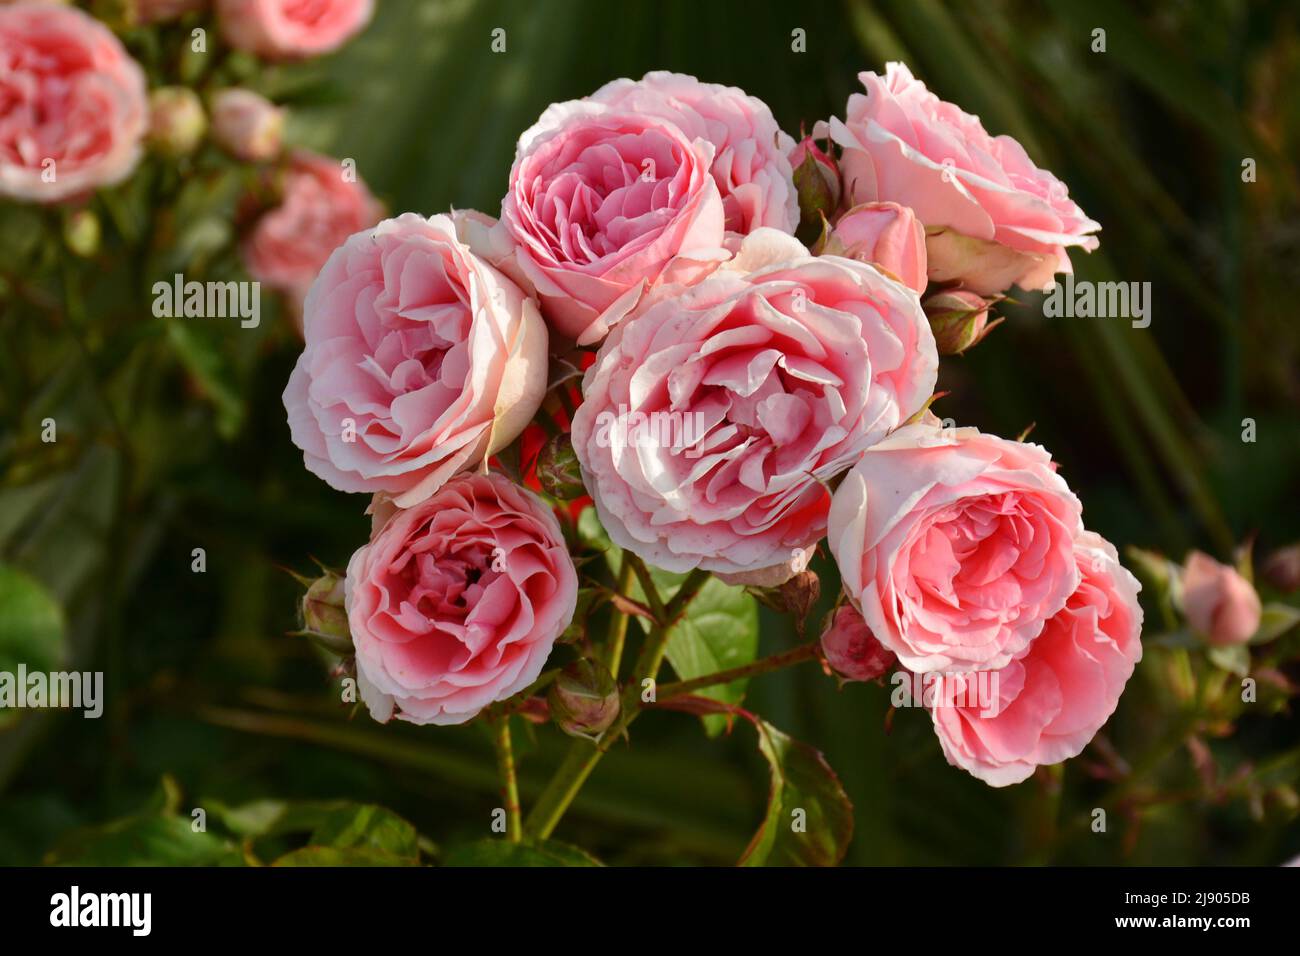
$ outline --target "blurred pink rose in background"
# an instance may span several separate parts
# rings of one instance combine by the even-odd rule
[[[698,281],[724,259],[724,203],[710,171],[715,151],[710,143],[690,137],[670,121],[653,114],[625,112],[595,102],[576,101],[552,105],[520,139],[507,194],[502,205],[501,224],[513,246],[512,261],[499,264],[539,297],[543,313],[557,333],[582,345],[598,343],[616,323],[634,309],[647,289],[659,284]]]
[[[859,612],[849,604],[844,604],[837,609],[820,639],[822,649],[828,663],[842,679],[854,681],[868,681],[877,679],[886,673],[896,661],[896,655],[875,639]]]
[[[891,202],[872,202],[859,205],[844,213],[837,221],[820,254],[833,254],[873,264],[919,294],[925,291],[927,283],[927,261],[925,231],[910,208]]]
[[[1111,716],[1142,652],[1140,638],[1143,616],[1137,597],[1140,586],[1134,577],[1120,565],[1113,545],[1091,532],[1082,533],[1074,546],[1081,582],[1061,611],[1051,617],[1024,656],[989,676],[990,700],[975,706],[938,705],[932,709],[934,726],[947,760],[994,787],[1018,783],[1031,775],[1037,766],[1055,764],[1078,755]]]
[[[283,394],[293,440],[303,450],[306,467],[339,491],[388,491],[402,508],[423,501],[454,473],[474,467],[515,438],[536,412],[547,384],[547,331],[534,304],[509,279],[475,256],[458,239],[449,216],[423,217],[409,213],[351,237],[330,258],[307,297],[304,312],[305,346]]]
[[[241,257],[251,277],[302,301],[329,255],[352,234],[376,224],[383,216],[383,209],[359,178],[345,178],[345,170],[339,160],[298,149],[290,158],[284,173],[283,192],[281,202],[260,217],[241,246]]]
[[[256,162],[267,161],[279,155],[286,111],[253,91],[234,87],[219,90],[211,99],[211,119],[213,139],[224,149],[236,158]]]
[[[78,9],[53,4],[30,2],[0,7],[0,195],[27,202],[50,203],[80,199],[98,188],[113,185],[128,177],[139,159],[149,117],[144,73],[108,28]]]
[[[762,226],[772,227],[793,234],[799,223],[798,199],[792,178],[792,167],[788,157],[794,147],[793,139],[780,130],[767,104],[737,88],[701,82],[692,76],[662,71],[649,72],[639,81],[621,79],[609,82],[589,98],[625,112],[654,114],[672,122],[690,138],[706,140],[715,147],[711,172],[723,199],[726,230],[744,235]]]
[[[1002,439],[970,428],[942,429],[925,423],[903,427],[867,451],[836,490],[829,517],[829,545],[841,572],[844,588],[874,634],[912,672],[994,670],[1023,655],[1048,619],[1061,609],[1079,582],[1072,546],[1081,528],[1081,506],[1041,446]]]
[[[1254,587],[1236,569],[1217,561],[1203,552],[1193,551],[1186,559],[1181,581],[1183,609],[1189,625],[1215,645],[1238,644],[1248,641],[1259,628],[1262,612],[1260,599]]]
[[[382,722],[394,717],[416,724],[457,724],[469,720],[490,703],[506,699],[531,684],[539,676],[555,641],[574,617],[578,578],[557,520],[541,499],[499,475],[466,475],[455,478],[419,506],[395,512],[349,562],[346,581],[346,604],[356,658],[358,689],[373,718]]]
[[[859,74],[867,92],[850,96],[844,121],[830,120],[831,137],[842,147],[841,168],[850,202],[890,201],[911,207],[927,229],[930,279],[956,281],[984,295],[1005,291],[1013,283],[1027,290],[1050,287],[1055,273],[1072,271],[1067,246],[1096,249],[1098,224],[1086,217],[1057,177],[1035,166],[1018,142],[1008,136],[990,137],[977,118],[934,95],[901,63],[888,63],[884,78],[870,71]]]
[[[130,0],[129,13],[135,23],[158,23],[178,18],[183,15],[207,7],[209,0]]]
[[[582,402],[573,421],[573,444],[600,517],[613,541],[658,567],[681,572],[697,567],[735,577],[782,565],[786,576],[799,568],[797,559],[824,535],[829,495],[822,484],[853,465],[865,449],[922,407],[934,390],[938,361],[933,338],[916,296],[864,263],[833,257],[813,258],[797,240],[776,230],[763,228],[745,238],[737,257],[693,288],[665,291],[634,317],[615,328],[584,377]]]
[[[272,59],[290,59],[316,56],[335,50],[365,27],[373,14],[373,0],[215,0],[224,38],[234,47]]]

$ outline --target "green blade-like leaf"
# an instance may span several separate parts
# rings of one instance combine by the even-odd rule
[[[488,866],[538,867],[599,866],[603,865],[579,848],[555,841],[538,841],[523,843],[513,843],[500,839],[485,839],[467,844],[450,849],[442,865],[459,867]]]

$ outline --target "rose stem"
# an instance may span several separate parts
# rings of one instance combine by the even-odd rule
[[[548,838],[601,757],[623,733],[639,711],[640,683],[638,676],[656,677],[673,627],[684,613],[690,602],[709,579],[709,573],[698,569],[690,573],[671,600],[664,605],[645,567],[635,556],[628,553],[627,557],[642,584],[648,604],[656,612],[657,622],[652,626],[632,671],[632,677],[623,693],[620,719],[603,734],[599,743],[594,746],[586,740],[575,741],[529,814],[525,827],[529,834],[540,839]]]
[[[629,616],[615,608],[611,608],[612,615],[605,644],[606,663],[611,674],[617,679],[621,663],[628,626]],[[620,563],[615,587],[618,593],[626,595],[633,575],[633,567],[626,552]]]
[[[656,703],[693,693],[697,690],[775,671],[804,661],[818,659],[821,645],[816,640],[754,661],[749,664],[708,674],[694,679],[662,685],[657,691]]]
[[[522,840],[522,821],[515,763],[513,754],[512,741],[508,715],[503,715],[492,723],[492,737],[501,779],[501,793],[505,806],[507,821],[507,836],[510,841],[517,843]]]

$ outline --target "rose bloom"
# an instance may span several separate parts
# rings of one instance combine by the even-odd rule
[[[927,284],[927,255],[924,229],[910,208],[890,202],[873,202],[857,206],[843,214],[837,221],[821,252],[835,254],[871,263],[919,294],[924,292]]]
[[[416,724],[454,724],[468,721],[486,706],[523,690],[538,677],[556,639],[570,623],[576,606],[577,575],[557,520],[537,497],[498,475],[466,475],[455,478],[414,508],[396,511],[349,561],[346,580],[346,608],[356,656],[358,689],[373,718],[384,723],[393,716]]]
[[[353,492],[382,491],[392,494],[398,507],[408,507],[428,497],[453,474],[476,466],[517,437],[539,407],[547,382],[547,333],[536,307],[512,282],[460,243],[452,219],[442,214],[428,219],[409,213],[352,236],[329,259],[307,297],[304,310],[305,346],[283,394],[293,440],[303,450],[306,467],[336,489]]]
[[[887,672],[896,661],[896,656],[875,639],[859,612],[849,604],[844,604],[837,609],[819,640],[827,662],[842,679],[852,681],[869,681],[877,679]]]
[[[108,28],[79,9],[44,3],[23,3],[0,7],[0,195],[27,202],[50,203],[80,199],[97,188],[114,185],[128,177],[139,159],[149,117],[144,73]]]
[[[294,59],[316,56],[333,51],[362,30],[373,14],[373,0],[217,0],[216,7],[223,35],[232,46],[271,59]]]
[[[207,0],[131,0],[129,14],[135,23],[156,23],[168,21],[199,10],[207,5]]]
[[[252,277],[301,301],[330,254],[348,237],[377,223],[383,216],[383,208],[372,196],[363,182],[344,180],[340,161],[298,149],[290,158],[284,173],[283,194],[280,204],[261,216],[241,246],[241,255],[245,266]]]
[[[583,345],[596,343],[638,303],[647,288],[659,284],[697,281],[724,259],[724,203],[710,171],[716,152],[709,142],[691,138],[672,122],[650,113],[622,112],[596,102],[570,102],[551,105],[536,125],[521,136],[500,221],[513,248],[510,262],[500,264],[539,297],[546,318],[560,335]]]
[[[1018,142],[1007,136],[990,137],[977,118],[934,96],[902,63],[889,63],[884,77],[868,71],[859,75],[867,92],[850,96],[845,120],[831,119],[831,137],[842,147],[841,168],[852,202],[892,201],[912,208],[927,229],[929,276],[936,281],[957,280],[985,296],[1003,291],[1014,283],[1027,290],[1050,287],[1057,272],[1072,272],[1067,246],[1095,249],[1099,241],[1090,234],[1100,228],[1069,197],[1065,186],[1052,174],[1035,166]]]
[[[973,428],[941,429],[925,423],[901,428],[868,451],[836,490],[829,517],[829,543],[846,591],[875,636],[910,670],[955,672],[1001,668],[1024,654],[1049,617],[1059,611],[1079,582],[1072,544],[1081,529],[1081,507],[1041,447],[983,434]]]
[[[976,706],[938,705],[931,710],[934,726],[947,760],[994,787],[1018,783],[1031,775],[1037,766],[1054,764],[1078,755],[1110,717],[1142,653],[1140,638],[1143,616],[1138,600],[1139,583],[1119,562],[1113,546],[1092,532],[1083,532],[1074,546],[1081,582],[1063,608],[1048,621],[1025,655],[988,677],[993,698]]]
[[[795,142],[779,128],[767,104],[737,88],[702,82],[688,75],[657,71],[646,74],[642,80],[618,79],[600,88],[589,98],[626,112],[654,114],[671,121],[689,137],[710,142],[715,149],[711,172],[723,199],[726,230],[744,235],[763,225],[793,234],[799,223],[798,198],[789,157]]]
[[[748,584],[779,564],[788,578],[824,532],[829,497],[822,484],[850,467],[865,449],[922,407],[933,391],[938,361],[933,338],[915,295],[866,264],[832,256],[812,257],[793,236],[762,228],[745,238],[736,259],[690,289],[666,290],[635,317],[614,329],[583,379],[583,400],[573,420],[572,438],[588,490],[613,541],[659,567],[678,572],[700,567]]]
[[[1214,645],[1240,644],[1247,642],[1259,628],[1262,611],[1260,598],[1252,585],[1236,569],[1215,560],[1204,552],[1194,551],[1187,558],[1181,580],[1183,609],[1189,625]]]
[[[261,162],[272,159],[279,154],[286,111],[255,92],[239,88],[225,88],[214,94],[211,104],[211,118],[213,139],[224,149],[237,158],[247,161]]]

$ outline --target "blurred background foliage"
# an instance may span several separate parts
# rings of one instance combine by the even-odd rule
[[[774,3],[728,0],[667,2],[383,0],[369,30],[330,59],[268,70],[261,87],[292,107],[290,139],[357,162],[360,174],[393,211],[498,210],[517,137],[550,102],[582,96],[611,79],[664,68],[738,86],[766,101],[789,133],[842,110],[859,72],[901,58],[938,93],[1018,138],[1104,228],[1099,253],[1073,256],[1080,278],[1151,282],[1154,321],[1143,331],[1117,319],[1045,319],[1036,297],[1027,295],[985,345],[943,365],[939,414],[1011,437],[1031,424],[1085,504],[1087,523],[1110,539],[1179,557],[1193,545],[1227,560],[1234,544],[1257,532],[1259,552],[1300,539],[1300,331],[1294,305],[1299,287],[1300,7],[1288,0],[1026,1]],[[237,862],[255,839],[285,851],[284,834],[335,829],[336,801],[383,805],[415,825],[425,857],[485,835],[499,789],[489,742],[479,728],[381,727],[341,707],[320,655],[292,631],[299,587],[281,568],[310,571],[312,558],[340,567],[368,531],[361,498],[334,493],[305,471],[289,439],[279,395],[297,352],[288,320],[267,310],[258,331],[163,326],[150,319],[147,287],[174,271],[166,255],[122,269],[86,262],[67,285],[15,295],[47,212],[0,206],[0,560],[36,580],[57,608],[53,653],[74,668],[106,671],[105,717],[26,712],[0,728],[0,864],[48,860]],[[747,706],[827,755],[855,805],[856,830],[845,862],[858,864],[1087,863],[1276,863],[1300,853],[1293,788],[1300,773],[1300,721],[1277,708],[1259,708],[1206,742],[1212,765],[1187,746],[1168,654],[1150,650],[1100,741],[1082,758],[1010,789],[994,790],[945,764],[924,711],[902,710],[887,725],[888,687],[834,684],[810,666],[752,681]],[[599,767],[555,835],[611,863],[732,863],[763,816],[768,778],[747,731],[709,740],[687,714],[648,716]],[[179,197],[186,187],[145,169],[123,192],[144,191],[142,229],[163,230],[158,247],[206,276],[234,275],[234,260],[193,261],[229,238],[193,233],[223,189],[211,180],[191,198],[204,209],[148,219],[150,196]],[[553,731],[521,728],[516,735],[525,808],[568,744]],[[399,821],[353,807],[344,816],[387,852],[412,856],[418,838]],[[760,654],[796,641],[790,620],[763,610]],[[1099,747],[1145,775],[1136,783],[1089,773]],[[196,806],[207,810],[211,838],[175,842]],[[1116,809],[1104,835],[1088,827],[1096,806]],[[833,599],[834,570],[822,559],[822,608]],[[44,417],[58,419],[58,443],[38,443]],[[792,30],[806,30],[807,53],[791,52]],[[191,572],[193,548],[206,549],[206,573]],[[1256,420],[1257,442],[1241,441],[1243,418]],[[491,32],[506,29],[506,52],[491,52]],[[1256,182],[1242,182],[1243,159],[1257,160]],[[1106,52],[1092,52],[1097,28],[1105,30]]]

